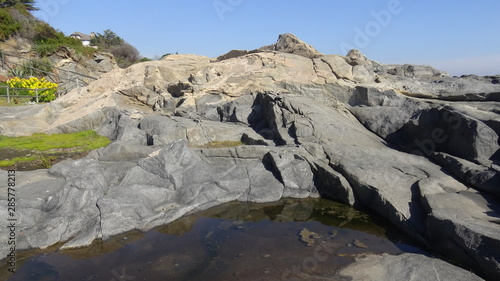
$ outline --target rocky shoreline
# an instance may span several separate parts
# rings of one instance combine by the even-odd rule
[[[230,201],[271,202],[284,198],[324,197],[343,203],[366,208],[383,216],[404,231],[447,257],[453,257],[482,277],[492,280],[500,277],[500,228],[498,216],[500,185],[500,114],[498,77],[452,77],[429,66],[385,65],[368,59],[358,51],[352,50],[345,56],[320,54],[313,47],[286,33],[275,44],[251,51],[233,51],[216,59],[192,55],[171,55],[159,61],[138,64],[124,70],[118,69],[111,71],[79,92],[74,91],[50,104],[2,110],[0,117],[0,135],[15,135],[39,132],[54,133],[93,129],[113,140],[111,145],[93,152],[83,159],[62,161],[46,171],[18,172],[17,186],[19,229],[17,240],[18,249],[41,248],[65,241],[63,248],[82,247],[90,244],[95,238],[104,238],[134,229],[146,230],[172,221],[191,211],[201,210]],[[404,264],[408,256],[367,258],[359,261],[359,265],[376,263],[389,265],[396,260]],[[209,142],[241,141],[244,145],[235,147],[196,148]],[[417,262],[427,274],[445,273],[432,262]],[[1,182],[0,201],[7,201],[6,183]],[[463,273],[460,268],[446,268],[447,272]],[[2,257],[8,255],[6,245],[0,251]],[[7,212],[1,212],[0,219],[6,221]],[[7,237],[6,229],[1,229],[0,236]]]

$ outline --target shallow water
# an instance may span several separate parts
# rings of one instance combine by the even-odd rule
[[[66,251],[34,252],[19,253],[18,257],[26,256],[19,263],[17,272],[7,280],[111,280],[115,281],[128,280],[310,280],[311,276],[333,277],[339,269],[354,261],[355,256],[372,253],[385,253],[420,252],[412,240],[374,218],[346,206],[323,199],[311,199],[295,200],[287,199],[271,204],[228,203],[199,213],[186,216],[168,225],[156,228],[145,233],[134,231],[103,241],[99,241],[86,248]],[[1,268],[3,276],[8,269]]]

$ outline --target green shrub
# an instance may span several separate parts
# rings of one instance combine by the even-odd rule
[[[27,72],[25,68],[21,66],[16,66],[18,67],[13,68],[10,70],[11,76],[22,78],[28,78],[29,74],[29,72]]]
[[[144,58],[140,59],[140,62],[149,62],[154,60],[151,59],[146,57],[142,57]]]
[[[6,95],[7,93],[6,88],[4,88],[8,85],[6,83],[2,82],[0,82],[0,95]]]
[[[58,32],[46,22],[38,21],[33,28],[35,33],[33,40],[34,44],[38,43],[46,41],[47,40],[54,39],[58,40],[61,35],[60,32]]]
[[[21,29],[21,24],[13,19],[11,15],[10,14],[8,9],[0,9],[0,40],[5,40],[9,38]]]
[[[83,46],[80,40],[70,37],[66,37],[63,33],[59,32],[56,37],[50,37],[36,41],[34,49],[40,57],[48,56],[52,54],[58,50],[63,47],[71,48],[78,54],[88,57],[92,56],[96,51],[94,48]],[[47,34],[48,35],[52,34],[49,31]]]
[[[34,27],[39,21],[38,19],[32,16],[30,12],[24,9],[16,8],[14,9],[9,9],[9,12],[13,19],[21,25],[21,29],[16,32],[16,35],[29,41],[29,42],[33,42],[35,35],[35,31]]]
[[[1,1],[0,2],[0,8],[8,8],[13,7],[24,10],[29,11],[36,11],[40,9],[34,6],[35,0],[3,0]]]
[[[111,30],[107,29],[108,30],[104,30],[103,34],[98,33],[91,39],[91,45],[98,46],[99,50],[110,52],[114,56],[119,67],[125,68],[140,61],[141,58],[138,50],[134,47],[126,42],[119,36]]]

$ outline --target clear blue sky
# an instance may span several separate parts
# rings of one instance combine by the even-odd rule
[[[358,48],[369,58],[386,64],[397,63],[427,64],[455,75],[475,73],[481,75],[500,74],[500,0],[457,0],[453,1],[427,0],[317,0],[313,1],[297,0],[148,0],[144,1],[132,0],[38,0],[36,5],[42,9],[36,15],[67,35],[77,31],[88,34],[110,29],[138,49],[143,56],[150,57],[167,53],[189,53],[215,57],[234,49],[250,50],[276,42],[279,33],[293,33],[325,54],[345,54],[345,49],[352,47]]]

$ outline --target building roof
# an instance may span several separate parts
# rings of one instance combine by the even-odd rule
[[[85,41],[89,41],[91,40],[91,36],[89,35],[78,32],[74,32],[74,33],[69,36],[72,37],[79,37],[80,40]]]

